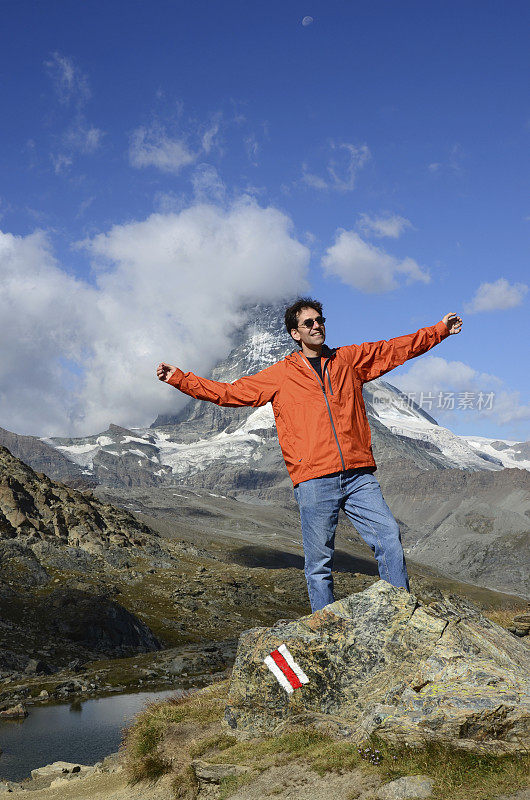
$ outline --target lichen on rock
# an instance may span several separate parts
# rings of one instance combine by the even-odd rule
[[[389,741],[422,744],[429,740],[445,741],[478,752],[506,753],[519,752],[528,748],[530,737],[530,651],[520,640],[484,617],[470,604],[453,597],[422,606],[415,597],[399,590],[382,580],[364,591],[346,597],[309,616],[287,623],[281,621],[271,628],[257,628],[244,632],[240,637],[225,716],[226,723],[241,737],[279,731],[284,723],[305,720],[361,741],[374,733]],[[265,665],[263,659],[284,642],[292,656],[309,678],[309,682],[288,694]]]

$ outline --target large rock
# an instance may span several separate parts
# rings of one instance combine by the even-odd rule
[[[29,715],[25,707],[22,703],[18,704],[5,710],[0,711],[0,719],[23,719]]]
[[[466,749],[499,753],[523,751],[530,743],[530,652],[523,642],[482,616],[474,607],[454,597],[422,606],[416,598],[380,580],[366,590],[336,602],[321,611],[292,622],[279,621],[274,627],[248,630],[240,638],[225,717],[228,725],[243,736],[278,730],[287,721],[325,725],[360,742],[373,732],[388,740],[420,744],[427,740],[449,741]],[[310,680],[289,695],[264,664],[264,658],[283,643]]]
[[[31,777],[34,779],[44,777],[68,774],[77,774],[79,775],[91,769],[90,766],[82,765],[75,762],[57,761],[39,768],[31,770]]]
[[[433,786],[433,780],[426,776],[418,775],[416,776],[408,776],[400,778],[389,783],[377,790],[376,795],[378,800],[409,800],[431,797]]]

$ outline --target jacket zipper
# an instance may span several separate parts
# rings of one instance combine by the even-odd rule
[[[316,375],[317,379],[321,386],[326,404],[332,429],[339,453],[343,471],[345,471],[345,464],[335,427],[329,403],[325,388],[325,384],[324,382],[329,358],[324,362],[323,375],[323,380],[321,380],[317,372],[313,367],[310,362],[306,360],[306,362]],[[333,394],[330,377],[327,371],[331,395]]]

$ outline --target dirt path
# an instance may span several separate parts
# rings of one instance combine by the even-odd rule
[[[248,785],[231,795],[230,800],[260,800],[278,797],[282,800],[353,800],[373,800],[382,781],[376,776],[368,776],[364,770],[353,770],[342,775],[332,773],[320,777],[303,762],[292,762],[286,766],[270,768],[257,777]],[[25,798],[31,800],[174,800],[175,795],[170,786],[170,778],[163,778],[155,784],[128,785],[124,770],[120,769],[114,772],[101,772],[83,777],[67,779],[59,778],[54,781],[54,785],[44,788],[18,789],[8,792],[0,789],[0,800],[15,800]],[[530,787],[509,795],[504,795],[496,800],[530,800]],[[218,795],[218,787],[212,786],[202,790],[198,796],[214,800]]]
[[[262,800],[266,797],[277,798],[285,800],[341,800],[345,798],[359,800],[368,800],[374,797],[374,791],[382,784],[378,776],[368,776],[364,770],[352,770],[344,774],[329,773],[321,777],[302,762],[292,762],[287,765],[266,770],[249,785],[242,788],[231,796],[230,800]]]
[[[19,789],[9,792],[0,790],[0,800],[16,800],[23,797],[32,800],[174,800],[174,794],[170,789],[168,780],[159,781],[155,786],[144,784],[135,787],[128,785],[124,771],[119,770],[112,773],[97,773],[84,777],[68,779],[57,779],[54,785],[47,788],[26,790]]]

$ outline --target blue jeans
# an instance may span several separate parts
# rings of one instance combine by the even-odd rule
[[[407,570],[398,525],[384,499],[378,481],[369,469],[362,468],[347,471],[302,482],[295,487],[294,492],[300,511],[305,562],[305,573],[312,612],[316,611],[334,601],[332,569],[333,564],[335,532],[340,508],[344,510],[358,532],[373,551],[378,563],[380,577],[395,586],[409,589]]]

